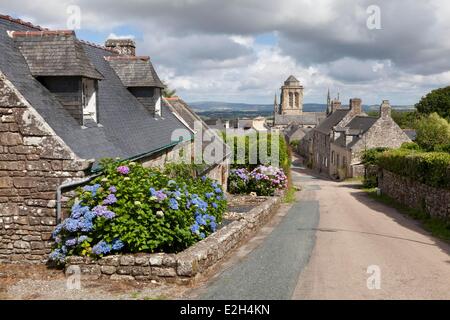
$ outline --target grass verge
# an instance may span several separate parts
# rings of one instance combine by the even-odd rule
[[[386,195],[377,195],[376,188],[371,188],[369,189],[363,189],[369,196],[369,197],[387,205],[394,208],[401,213],[409,216],[416,220],[420,221],[425,230],[429,231],[432,235],[440,239],[450,242],[450,222],[440,218],[432,217],[423,210],[416,209],[408,207],[402,204]]]

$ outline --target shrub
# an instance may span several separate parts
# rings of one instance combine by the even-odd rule
[[[221,222],[222,215],[226,208],[226,200],[221,188],[216,182],[206,177],[198,178],[180,176],[172,179],[168,176],[155,169],[144,168],[142,165],[131,162],[126,162],[120,165],[108,160],[102,162],[102,175],[94,179],[92,183],[77,190],[69,218],[57,226],[54,231],[55,247],[50,256],[51,260],[62,263],[67,255],[80,255],[97,257],[116,252],[177,252],[182,250],[205,237],[216,230],[217,224]]]
[[[401,149],[414,150],[418,151],[422,149],[420,147],[417,143],[413,142],[406,142],[401,145]]]
[[[377,159],[377,164],[382,168],[402,176],[409,177],[415,180],[434,187],[450,189],[450,154],[439,152],[423,152],[405,149],[398,149],[385,152],[379,155]]]
[[[448,121],[440,117],[437,113],[433,113],[427,117],[422,118],[418,123],[416,130],[417,135],[416,140],[419,146],[426,151],[435,151],[439,150],[443,146],[448,145],[450,140],[450,125]]]
[[[231,170],[229,178],[228,189],[229,192],[235,194],[247,194],[253,192],[260,196],[272,196],[277,189],[285,189],[288,183],[287,178],[282,169],[271,166],[263,166],[261,165],[250,172],[244,168],[236,169]]]
[[[365,165],[366,169],[368,165],[371,165],[376,164],[377,159],[380,154],[388,150],[388,148],[382,147],[377,147],[379,148],[375,148],[369,149],[364,151],[362,155],[362,163]]]

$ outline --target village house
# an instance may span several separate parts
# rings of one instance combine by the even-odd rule
[[[399,148],[404,142],[412,141],[395,122],[391,116],[391,107],[388,100],[383,101],[380,107],[380,117],[370,117],[363,112],[361,99],[355,98],[350,100],[349,108],[342,107],[340,102],[336,100],[330,102],[328,116],[316,128],[312,130],[312,134],[303,139],[301,151],[311,166],[318,171],[339,179],[364,175],[364,167],[361,163],[361,154],[366,150],[377,147]]]
[[[49,30],[6,16],[0,16],[0,262],[40,262],[45,261],[51,245],[50,241],[51,233],[56,223],[64,218],[65,195],[79,185],[88,182],[99,169],[99,160],[107,157],[138,161],[147,166],[162,166],[167,162],[177,158],[180,147],[192,148],[196,133],[189,123],[195,115],[186,105],[174,106],[162,97],[163,86],[148,56],[135,56],[135,43],[131,40],[122,39],[118,40],[111,39],[101,46],[79,40],[73,30]],[[206,173],[226,184],[228,166],[224,156],[218,161],[205,168]],[[173,133],[181,130],[189,133],[184,140]]]

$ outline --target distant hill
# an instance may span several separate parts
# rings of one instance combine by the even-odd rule
[[[190,102],[189,104],[193,109],[196,112],[204,118],[215,118],[228,119],[248,117],[251,118],[259,116],[270,117],[273,113],[273,104],[259,104],[237,103],[210,101],[202,101],[200,102]],[[312,103],[305,103],[303,109],[306,112],[326,112],[326,104]],[[365,112],[379,109],[379,105],[364,105],[363,108]],[[393,106],[394,109],[401,110],[409,110],[414,109],[414,106]]]

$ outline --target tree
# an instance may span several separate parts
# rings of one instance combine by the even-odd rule
[[[450,119],[450,86],[434,90],[429,93],[424,97],[415,106],[418,112],[424,114],[430,114],[434,112],[438,113],[442,117]]]
[[[416,130],[417,135],[416,139],[417,143],[420,147],[426,151],[439,151],[445,149],[450,143],[450,126],[449,122],[441,117],[437,113],[433,113],[428,116],[424,117],[420,120],[418,122]]]
[[[163,90],[163,95],[165,98],[169,98],[174,97],[176,93],[176,89],[169,89],[168,85],[167,85],[164,83],[163,83],[165,86]]]

